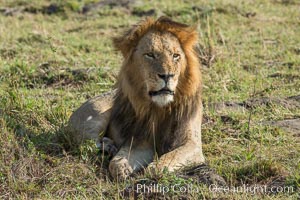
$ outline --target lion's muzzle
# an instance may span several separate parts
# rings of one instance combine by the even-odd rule
[[[152,88],[153,89],[149,91],[149,95],[154,103],[159,106],[162,107],[166,106],[168,104],[174,100],[175,89],[177,84],[177,81],[173,80],[175,79],[175,75],[173,74],[157,74],[157,83],[156,87]]]

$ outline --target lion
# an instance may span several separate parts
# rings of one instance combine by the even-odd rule
[[[116,49],[122,53],[124,60],[117,79],[116,89],[88,101],[71,115],[69,122],[73,138],[79,143],[87,139],[93,139],[103,148],[108,151],[112,151],[114,155],[109,164],[109,171],[112,177],[119,180],[125,179],[134,173],[144,169],[161,171],[165,169],[171,172],[192,164],[201,164],[205,161],[202,150],[201,135],[201,125],[203,108],[201,99],[202,83],[200,63],[195,50],[198,40],[198,35],[194,27],[173,21],[166,17],[161,17],[156,20],[148,17],[135,25],[122,35],[113,39],[113,43]],[[99,132],[104,132],[104,138],[99,137]]]

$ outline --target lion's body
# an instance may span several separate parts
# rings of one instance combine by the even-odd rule
[[[198,164],[204,162],[201,143],[201,122],[202,114],[201,91],[201,76],[199,62],[193,48],[197,42],[197,34],[194,29],[182,24],[177,23],[165,18],[161,18],[156,21],[148,19],[138,24],[121,37],[114,39],[115,47],[121,51],[124,57],[124,62],[119,75],[116,91],[107,95],[106,98],[98,97],[87,102],[72,115],[69,124],[77,141],[88,138],[98,140],[97,136],[101,131],[105,131],[105,136],[111,139],[118,150],[117,154],[110,161],[109,170],[114,178],[123,178],[149,165],[160,170],[166,167],[171,171],[178,169],[183,166],[194,163]],[[158,155],[158,161],[153,158]]]

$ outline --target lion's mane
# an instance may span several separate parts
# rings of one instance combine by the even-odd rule
[[[187,136],[181,135],[173,135],[172,130],[179,126],[182,121],[187,120],[198,112],[201,105],[201,76],[199,59],[195,51],[195,47],[198,41],[198,37],[195,28],[179,23],[173,21],[166,17],[162,17],[157,20],[153,20],[152,18],[148,18],[135,25],[122,36],[113,38],[114,47],[122,53],[124,60],[118,79],[117,86],[117,93],[115,98],[111,116],[111,120],[116,122],[126,134],[124,137],[152,137],[155,132],[155,138],[160,154],[170,150],[184,142]],[[144,100],[141,96],[143,80],[135,73],[138,69],[132,56],[133,52],[139,41],[146,33],[152,30],[162,32],[169,32],[177,37],[185,54],[187,62],[186,66],[182,66],[183,70],[179,78],[174,100],[170,105],[162,108],[157,106],[153,103]],[[166,132],[172,135],[165,135]],[[119,113],[127,113],[123,115]]]

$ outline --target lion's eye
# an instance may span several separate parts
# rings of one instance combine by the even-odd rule
[[[175,53],[173,55],[173,59],[176,61],[180,59],[180,55]]]
[[[155,55],[152,53],[145,53],[144,56],[151,59],[155,59]]]

